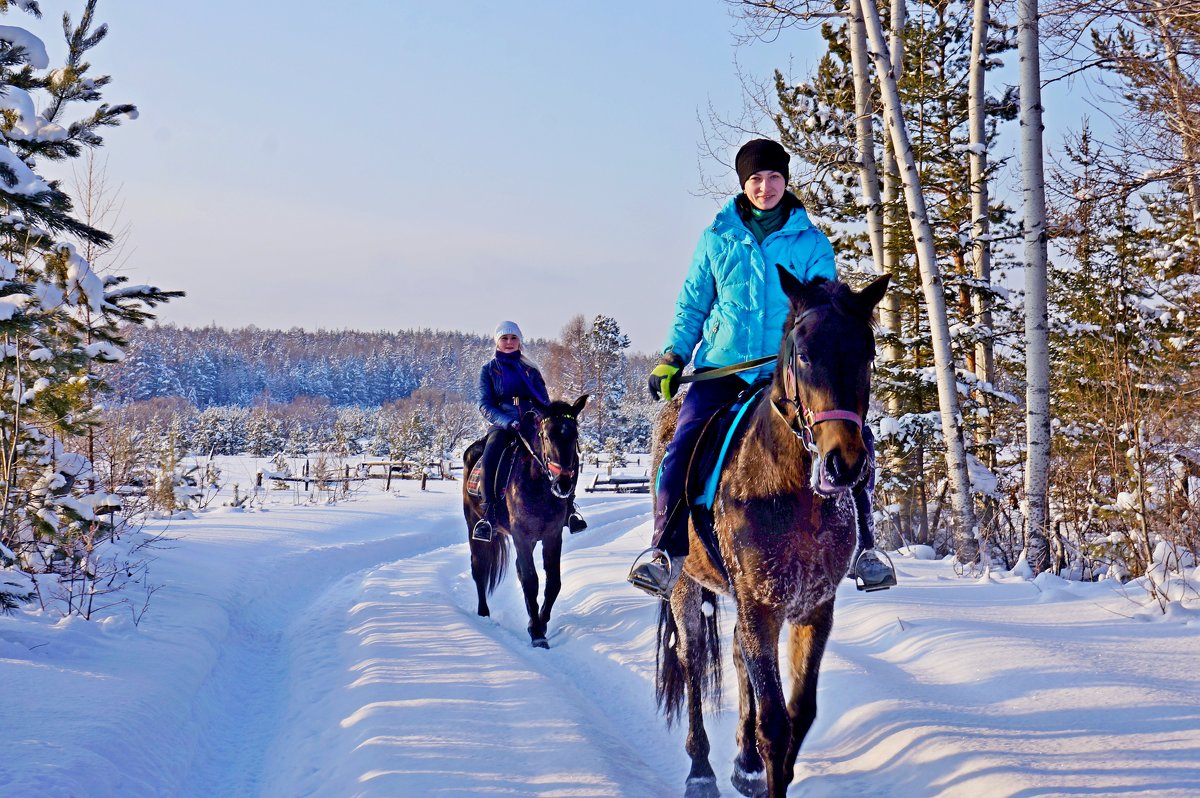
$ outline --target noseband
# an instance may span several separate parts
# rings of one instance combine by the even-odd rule
[[[798,372],[801,355],[795,351],[794,339],[798,329],[804,320],[825,306],[817,308],[810,308],[797,316],[786,339],[784,357],[784,381],[785,395],[783,402],[791,405],[795,411],[790,420],[777,404],[772,401],[772,406],[787,423],[790,429],[813,456],[818,455],[819,451],[815,443],[813,429],[817,424],[828,421],[840,420],[854,423],[861,431],[862,425],[862,418],[857,412],[837,409],[826,411],[814,412],[804,404],[800,396]]]
[[[574,489],[577,480],[578,456],[578,437],[575,446],[575,467],[568,469],[548,458],[544,459],[536,453],[530,443],[518,428],[518,437],[535,462],[542,471],[550,484],[551,493],[558,498],[566,498]],[[531,410],[536,419],[537,438],[543,457],[549,448],[549,435],[546,422],[553,418],[575,421],[575,416],[566,414],[555,416],[542,416]],[[562,493],[558,487],[558,480],[564,477],[570,481],[570,490]]]

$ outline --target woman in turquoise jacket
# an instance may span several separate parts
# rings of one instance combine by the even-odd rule
[[[662,351],[661,363],[650,373],[649,388],[654,398],[670,399],[676,392],[680,372],[691,358],[697,373],[777,354],[790,302],[781,287],[776,266],[786,267],[802,283],[820,277],[833,281],[837,278],[833,248],[826,235],[813,226],[800,200],[786,188],[789,174],[789,156],[779,143],[761,138],[743,145],[734,162],[743,192],[727,201],[701,236],[675,307],[675,317]],[[652,594],[666,598],[679,574],[688,549],[688,514],[683,499],[687,467],[692,450],[707,420],[755,380],[772,372],[772,363],[755,369],[692,384],[682,403],[674,439],[667,445],[658,477],[654,518],[653,558],[632,568],[630,582]],[[867,520],[860,511],[860,550],[873,549],[873,540],[863,540]],[[870,496],[863,490],[868,509]]]

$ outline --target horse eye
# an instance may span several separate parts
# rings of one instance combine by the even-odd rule
[[[796,356],[797,362],[803,367],[807,368],[812,365],[811,361],[806,352],[799,352]]]

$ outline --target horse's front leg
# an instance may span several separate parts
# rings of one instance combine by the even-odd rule
[[[791,741],[787,752],[785,773],[789,783],[794,776],[794,767],[800,748],[816,717],[818,677],[821,663],[832,627],[834,602],[829,601],[819,607],[810,617],[807,623],[791,626],[789,637],[789,656],[792,678],[792,692],[788,707],[791,724]]]
[[[687,577],[678,580],[670,601],[670,610],[674,615],[678,636],[677,649],[680,653],[685,676],[688,716],[688,734],[684,748],[692,761],[685,788],[685,798],[716,798],[719,794],[716,784],[716,777],[709,760],[710,744],[704,725],[703,706],[706,679],[710,669],[717,666],[712,661],[719,653],[719,641],[712,638],[716,626],[705,623],[708,617],[702,612],[703,589]],[[715,602],[716,598],[710,595],[710,600]]]
[[[733,660],[736,672],[739,691],[739,723],[736,737],[738,753],[735,758],[731,784],[744,796],[754,796],[762,794],[766,789],[766,780],[762,760],[757,747],[756,729],[757,721],[753,687],[750,682],[739,639],[739,632],[735,624]]]
[[[524,597],[527,613],[530,619],[527,627],[534,647],[549,648],[545,637],[545,624],[540,620],[538,602],[539,581],[533,558],[533,542],[526,534],[513,534],[516,551],[516,566]]]
[[[561,528],[556,533],[552,533],[542,539],[542,549],[543,569],[546,581],[539,618],[544,634],[548,626],[552,608],[561,590],[561,565],[562,537]]]
[[[785,777],[785,765],[790,737],[790,725],[781,684],[778,659],[778,649],[781,621],[773,611],[744,602],[738,604],[738,641],[757,708],[757,727],[756,732],[759,753],[765,764],[767,783],[767,795],[771,798],[785,798],[789,782]]]

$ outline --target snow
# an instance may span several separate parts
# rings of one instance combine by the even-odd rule
[[[34,173],[25,162],[14,153],[5,144],[0,144],[0,163],[8,166],[17,180],[11,186],[4,180],[0,180],[0,188],[12,194],[33,195],[49,190],[49,185]]]
[[[23,47],[26,54],[26,61],[35,69],[46,69],[49,65],[49,59],[44,42],[40,38],[24,28],[4,25],[0,25],[0,40],[7,41],[14,47]],[[22,4],[23,9],[29,4]]]
[[[477,618],[457,482],[400,482],[389,495],[374,483],[336,504],[292,490],[268,492],[244,511],[214,503],[191,519],[151,522],[144,531],[169,537],[155,551],[149,609],[135,625],[130,607],[113,607],[92,623],[35,609],[0,617],[0,683],[5,684],[6,754],[0,761],[0,796],[127,796],[665,796],[680,795],[688,769],[683,727],[667,730],[654,708],[654,636],[657,605],[623,581],[629,566],[651,537],[648,496],[582,494],[589,530],[565,538],[563,588],[550,623],[548,651],[530,648],[520,591],[511,570],[491,600],[492,618]],[[1139,583],[1075,583],[1044,574],[1031,581],[1014,572],[963,578],[925,546],[892,553],[901,584],[886,592],[863,594],[844,581],[820,682],[819,715],[801,754],[791,795],[844,796],[1191,795],[1200,781],[1200,598],[1192,585],[1164,615]],[[718,786],[729,796],[738,698],[727,644],[723,711],[706,716]],[[227,481],[247,486],[264,461],[230,458],[219,462]],[[720,624],[728,634],[733,612],[723,600]]]

